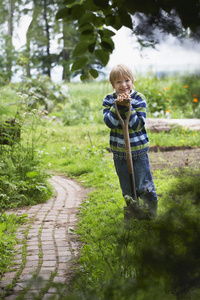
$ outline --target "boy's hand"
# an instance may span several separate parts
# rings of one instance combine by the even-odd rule
[[[123,94],[119,94],[116,101],[119,105],[126,106],[128,107],[129,105],[129,99],[130,95],[127,93],[121,93]]]

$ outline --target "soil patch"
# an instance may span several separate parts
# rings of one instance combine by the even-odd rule
[[[185,146],[172,146],[168,147],[162,146],[150,146],[149,149],[150,152],[166,152],[171,151],[184,150],[193,149],[197,149],[197,147]]]
[[[157,169],[172,168],[172,169],[177,168],[189,167],[190,168],[200,168],[200,148],[185,149],[181,148],[181,150],[169,151],[169,149],[170,148],[166,149],[162,152],[150,151],[149,153],[151,165],[151,169],[153,170]],[[161,151],[161,147],[160,146],[159,151]]]

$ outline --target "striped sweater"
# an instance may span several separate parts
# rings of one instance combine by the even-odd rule
[[[131,114],[129,124],[129,132],[131,151],[133,156],[140,155],[148,151],[149,147],[149,141],[145,127],[145,123],[147,107],[145,97],[139,92],[134,91],[130,94],[131,102]],[[111,151],[121,157],[125,157],[125,145],[123,135],[123,130],[120,122],[116,114],[114,102],[117,98],[117,93],[115,92],[114,94],[110,94],[105,97],[103,101],[103,115],[105,124],[111,129],[110,134],[110,145]],[[121,116],[124,121],[128,113],[128,108],[124,106],[118,104],[118,109]]]

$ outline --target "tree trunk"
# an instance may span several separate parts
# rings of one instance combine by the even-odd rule
[[[6,68],[8,79],[11,80],[12,74],[12,52],[13,46],[12,42],[13,32],[13,0],[8,0],[8,29],[6,41]]]
[[[26,69],[26,75],[29,79],[31,76],[31,68],[30,63],[31,59],[31,39],[33,31],[34,23],[36,19],[37,21],[38,10],[36,6],[36,0],[33,0],[33,12],[32,19],[27,30],[26,35],[26,56],[27,60]]]
[[[62,65],[63,69],[62,78],[64,80],[70,81],[71,75],[70,68],[72,53],[74,49],[74,45],[76,44],[77,34],[75,27],[73,23],[66,23],[64,20],[62,23],[63,41],[62,60]]]
[[[46,52],[46,60],[45,67],[47,70],[47,74],[51,79],[51,64],[50,47],[50,27],[48,21],[47,8],[47,4],[46,0],[44,0],[44,11],[43,15],[45,23],[45,33],[46,33],[45,35],[47,39]]]

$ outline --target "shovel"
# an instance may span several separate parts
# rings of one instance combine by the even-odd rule
[[[139,200],[136,193],[135,179],[133,166],[133,162],[130,143],[129,132],[128,125],[129,127],[129,122],[131,114],[131,103],[130,99],[125,99],[124,102],[129,103],[129,107],[128,114],[125,121],[124,122],[119,112],[117,105],[117,101],[114,102],[115,106],[116,113],[120,122],[122,126],[125,144],[126,157],[127,163],[128,172],[131,191],[131,195],[133,200],[132,204],[124,208],[125,212],[125,219],[129,220],[133,217],[139,220],[150,220],[150,217],[148,212],[141,209],[140,210],[139,204]]]

